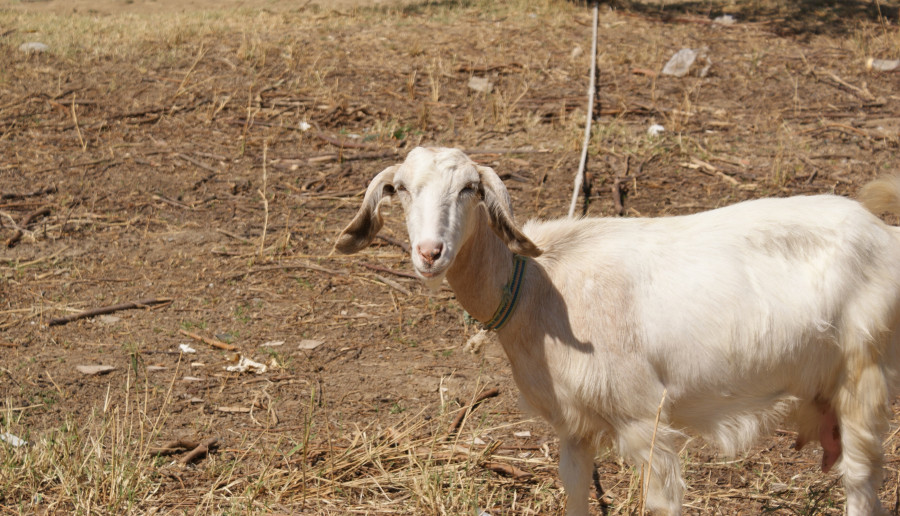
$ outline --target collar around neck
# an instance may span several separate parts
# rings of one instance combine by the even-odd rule
[[[503,288],[502,297],[499,305],[491,319],[483,324],[485,330],[498,330],[503,327],[510,318],[516,307],[524,276],[525,269],[528,261],[525,256],[514,254],[514,264],[513,271],[509,279]]]

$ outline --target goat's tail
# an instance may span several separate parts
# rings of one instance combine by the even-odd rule
[[[900,175],[892,175],[878,179],[867,184],[860,190],[858,198],[865,208],[876,215],[880,215],[885,212],[900,215]]]

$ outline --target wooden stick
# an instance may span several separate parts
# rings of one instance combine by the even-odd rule
[[[184,335],[194,339],[205,343],[213,347],[224,350],[229,351],[235,351],[239,349],[238,347],[218,340],[202,336],[182,329],[178,331]]]
[[[189,453],[182,457],[179,461],[181,464],[186,465],[198,458],[208,455],[211,448],[217,447],[218,443],[218,438],[213,437],[203,441]]]
[[[98,308],[67,316],[52,319],[48,322],[48,326],[62,325],[76,320],[130,309],[145,308],[155,305],[171,303],[174,300],[170,298],[162,298],[158,299],[152,298],[150,299],[144,299],[134,302],[130,302]]]
[[[152,453],[165,456],[197,448],[200,443],[193,441],[179,439],[179,440],[170,441],[159,448],[153,449]]]
[[[465,409],[460,411],[452,422],[448,431],[448,436],[456,434],[466,416],[480,404],[485,400],[499,395],[501,390],[494,388],[483,392],[477,397],[475,399],[470,406]]]

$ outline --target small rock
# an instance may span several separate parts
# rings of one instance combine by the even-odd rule
[[[182,353],[186,353],[191,354],[196,353],[196,350],[190,346],[186,344],[179,344],[179,349]]]
[[[19,51],[28,54],[34,54],[43,53],[49,50],[49,46],[41,42],[27,42],[19,45]]]
[[[298,348],[304,350],[312,350],[318,347],[323,344],[323,341],[309,339],[305,339],[300,341]]]
[[[652,124],[648,129],[647,134],[652,137],[656,137],[665,131],[664,127],[658,124]]]
[[[121,319],[120,317],[112,315],[100,315],[98,318],[99,322],[104,324],[111,325],[119,322]]]
[[[312,128],[311,124],[305,121],[301,121],[300,123],[299,121],[298,127],[301,132],[305,132]]]
[[[493,85],[487,78],[476,77],[474,76],[470,78],[468,83],[468,87],[473,90],[483,93],[489,93],[492,91]]]
[[[531,437],[531,435],[530,431],[522,431],[518,432],[514,432],[514,436],[521,438],[526,438]]]
[[[28,444],[27,442],[20,438],[10,433],[7,432],[0,434],[0,441],[6,442],[14,447],[20,447]]]
[[[99,375],[106,374],[116,369],[115,366],[101,365],[80,365],[75,367],[78,371],[86,375]]]

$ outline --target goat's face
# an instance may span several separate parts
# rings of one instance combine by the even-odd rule
[[[458,149],[428,148],[419,147],[410,152],[402,164],[389,167],[377,175],[369,185],[362,206],[354,219],[341,233],[335,247],[340,252],[353,253],[369,245],[383,224],[379,211],[380,202],[387,196],[398,196],[404,206],[411,247],[412,262],[417,273],[428,286],[435,287],[440,283],[459,251],[474,232],[480,210],[487,208],[488,218],[496,234],[501,237],[514,252],[531,256],[539,256],[540,250],[516,228],[512,220],[509,196],[499,177],[490,168],[477,165]]]

